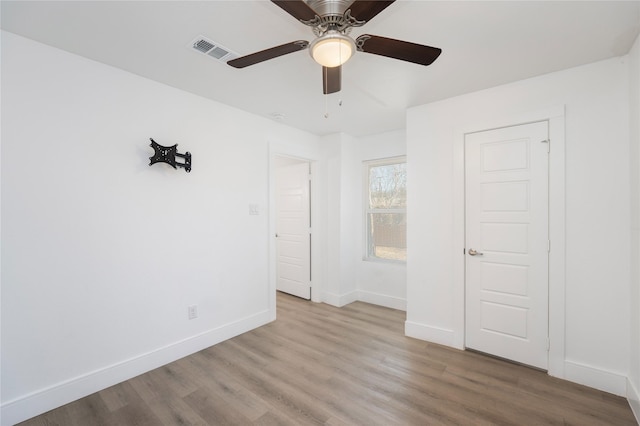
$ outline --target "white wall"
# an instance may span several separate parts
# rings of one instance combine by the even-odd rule
[[[268,191],[269,140],[292,144],[317,144],[317,137],[5,32],[2,36],[2,279],[2,424],[11,424],[128,378],[267,322],[275,310],[269,288]],[[179,152],[191,151],[194,171],[174,170],[166,164],[148,165],[150,136],[163,145],[179,144]],[[198,304],[199,319],[187,320],[187,305]],[[248,204],[259,204],[261,215],[249,216]]]
[[[465,327],[456,314],[462,310],[464,296],[463,285],[456,277],[463,276],[462,243],[459,248],[453,237],[464,232],[460,213],[453,208],[460,203],[456,198],[457,184],[462,181],[457,133],[461,130],[482,130],[492,123],[511,121],[515,125],[520,116],[564,106],[566,110],[566,132],[564,136],[566,161],[564,165],[566,222],[563,236],[566,240],[563,315],[550,326],[560,323],[565,338],[551,350],[563,352],[563,367],[557,372],[561,377],[619,394],[624,394],[629,362],[629,291],[630,269],[629,252],[630,192],[627,58],[616,58],[414,108],[408,111],[407,148],[409,175],[408,245],[407,334],[460,346]],[[555,151],[552,137],[552,160],[563,154]]]
[[[406,135],[404,130],[400,130],[359,138],[350,145],[351,154],[347,166],[352,172],[350,177],[345,183],[351,194],[350,203],[353,219],[350,237],[355,248],[352,261],[356,266],[356,281],[358,300],[402,310],[406,310],[406,264],[363,260],[365,223],[363,211],[365,184],[363,170],[363,161],[402,156],[406,154]]]
[[[340,165],[340,190],[339,194],[340,202],[340,211],[339,215],[340,227],[339,233],[340,243],[340,295],[346,295],[346,299],[343,299],[343,303],[347,300],[357,300],[357,269],[353,254],[357,252],[359,248],[356,241],[352,238],[353,229],[357,226],[357,214],[353,209],[352,205],[354,198],[358,197],[361,193],[353,188],[349,183],[353,181],[357,173],[351,166],[354,154],[351,147],[355,142],[355,138],[346,134],[341,134]]]
[[[351,236],[355,222],[355,213],[352,208],[353,188],[347,184],[353,177],[354,172],[350,166],[350,160],[353,154],[350,147],[354,142],[354,138],[348,135],[340,133],[321,137],[321,144],[324,154],[327,167],[327,199],[327,249],[326,282],[322,294],[322,301],[337,306],[343,306],[357,300],[356,283],[357,270],[353,257],[357,249]]]
[[[322,298],[324,302],[337,306],[342,306],[357,300],[404,310],[406,305],[406,268],[404,264],[372,262],[363,260],[363,233],[364,229],[363,198],[363,161],[405,155],[405,131],[395,131],[361,138],[355,138],[345,134],[335,134],[323,137],[321,143],[328,169],[327,197],[328,233],[327,269],[326,273],[327,279]]]
[[[344,275],[342,260],[341,231],[341,174],[342,170],[341,159],[342,134],[333,134],[321,138],[321,145],[325,159],[323,163],[326,176],[326,190],[324,199],[326,206],[325,221],[327,225],[326,265],[324,265],[324,275],[326,279],[321,291],[321,300],[335,306],[342,306],[353,301],[350,294],[349,289],[342,289],[342,282]]]
[[[636,417],[640,422],[640,35],[629,53],[630,109],[630,143],[631,183],[631,276],[630,309],[631,315],[630,332],[630,369],[627,396]]]

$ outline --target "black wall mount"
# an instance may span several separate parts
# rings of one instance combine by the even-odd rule
[[[191,172],[191,154],[187,152],[183,154],[177,152],[177,144],[167,147],[160,145],[150,138],[151,143],[150,146],[154,149],[155,153],[152,157],[149,157],[150,161],[149,166],[159,162],[163,162],[169,164],[176,170],[178,166],[184,168],[186,172]],[[180,163],[176,161],[176,157],[184,159],[184,163]]]

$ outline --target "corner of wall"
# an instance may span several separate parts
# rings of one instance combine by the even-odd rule
[[[270,322],[268,310],[216,328],[156,350],[78,377],[73,378],[11,401],[4,402],[0,408],[1,425],[12,425],[30,418],[83,397],[99,389],[103,389],[144,373],[261,326]]]
[[[342,307],[358,300],[358,295],[357,291],[353,291],[348,293],[342,294],[337,294],[329,292],[324,292],[322,295],[322,300],[323,302],[336,307]]]
[[[629,376],[627,380],[627,398],[636,418],[640,423],[640,395],[638,391],[640,384],[640,254],[640,34],[629,52],[629,118],[631,185],[631,222],[630,226],[631,246],[630,309],[630,361]]]
[[[406,299],[392,296],[359,289],[357,292],[357,300],[367,303],[373,304],[399,310],[406,311]]]
[[[426,341],[459,349],[465,349],[460,345],[456,343],[455,332],[451,330],[414,322],[406,320],[405,323],[405,334],[406,336]]]
[[[640,424],[640,393],[630,380],[627,380],[627,386],[626,397],[637,422]]]
[[[565,374],[563,379],[616,395],[621,396],[625,396],[627,389],[627,377],[621,374],[572,361],[567,360],[565,363]]]

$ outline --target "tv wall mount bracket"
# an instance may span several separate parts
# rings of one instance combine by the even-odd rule
[[[160,145],[151,138],[150,137],[151,145],[155,152],[153,156],[149,157],[150,161],[149,166],[159,162],[163,162],[169,164],[175,169],[178,167],[184,168],[186,172],[191,172],[191,154],[187,152],[183,154],[177,152],[177,144],[168,147]],[[177,162],[176,157],[184,159],[184,162]]]

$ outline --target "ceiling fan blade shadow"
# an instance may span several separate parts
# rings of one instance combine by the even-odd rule
[[[300,40],[274,47],[234,59],[227,62],[227,64],[235,68],[242,68],[284,55],[302,50],[307,48],[309,43],[303,40]]]
[[[360,36],[356,40],[357,50],[364,52],[388,57],[426,66],[434,62],[443,51],[439,48],[378,36],[365,34]]]
[[[329,94],[339,92],[341,89],[341,74],[342,66],[327,68],[329,67],[322,67],[323,81],[323,94]]]
[[[281,8],[296,19],[303,21],[308,21],[312,20],[317,16],[316,12],[307,5],[308,4],[301,0],[270,0],[275,4]]]
[[[351,11],[351,16],[360,21],[368,22],[394,2],[395,0],[386,1],[378,0],[356,0],[349,8]]]

